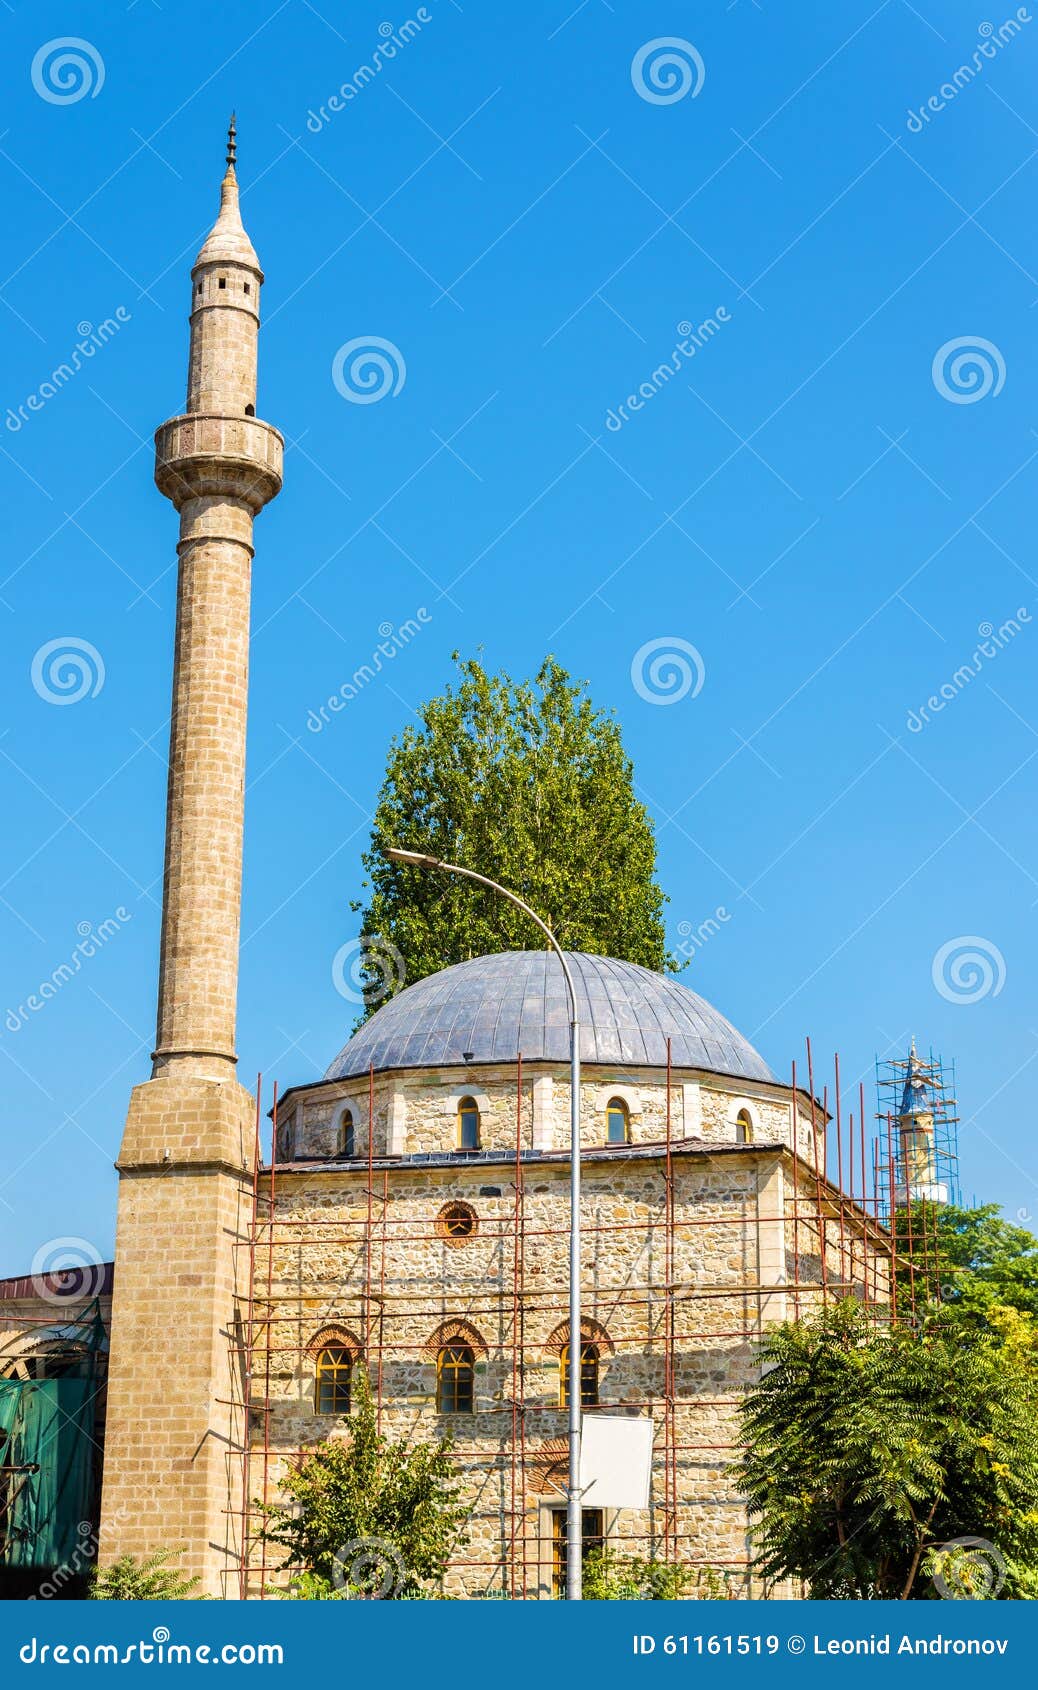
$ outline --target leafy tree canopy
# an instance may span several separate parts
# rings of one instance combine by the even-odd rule
[[[455,655],[460,680],[419,709],[420,725],[409,726],[392,746],[365,861],[371,900],[363,913],[364,975],[368,1012],[398,987],[466,958],[507,950],[544,946],[538,930],[512,905],[468,882],[391,863],[382,854],[385,844],[398,844],[473,868],[514,890],[537,911],[566,948],[619,957],[658,970],[672,965],[665,948],[662,893],[655,880],[656,846],[652,822],[633,792],[633,771],[615,717],[595,709],[585,690],[549,657],[532,681],[515,681]]]
[[[728,1579],[713,1568],[628,1556],[604,1548],[591,1550],[584,1558],[582,1585],[583,1600],[657,1600],[720,1599],[728,1596]]]
[[[186,1577],[180,1569],[169,1564],[185,1552],[162,1547],[143,1558],[124,1555],[108,1566],[92,1568],[90,1577],[89,1598],[97,1600],[167,1600],[191,1598],[201,1581],[198,1576]]]
[[[851,1300],[812,1319],[769,1331],[761,1346],[762,1377],[744,1402],[741,1482],[755,1519],[756,1567],[767,1579],[803,1579],[813,1599],[929,1599],[943,1593],[933,1578],[940,1574],[958,1595],[1038,1596],[1038,1431],[1034,1373],[996,1337],[937,1316],[920,1327],[875,1328],[869,1315]],[[962,1539],[983,1540],[985,1547],[961,1546]]]
[[[899,1298],[909,1296],[912,1283],[917,1309],[924,1301],[940,1302],[947,1311],[970,1323],[990,1325],[995,1306],[1015,1310],[1033,1320],[1038,1317],[1038,1236],[1003,1219],[998,1205],[989,1204],[973,1208],[918,1202],[898,1212]]]
[[[349,1423],[350,1441],[324,1441],[280,1482],[289,1501],[259,1506],[268,1519],[263,1537],[287,1551],[286,1568],[303,1568],[311,1577],[295,1580],[293,1595],[311,1600],[341,1593],[389,1599],[415,1598],[425,1594],[425,1583],[441,1579],[453,1550],[465,1541],[464,1527],[468,1511],[459,1500],[450,1443],[446,1438],[432,1443],[393,1441],[379,1431],[367,1375],[359,1366],[354,1373],[354,1406]]]

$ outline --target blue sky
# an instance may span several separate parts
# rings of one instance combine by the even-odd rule
[[[1029,1217],[1038,1210],[1034,1157],[1037,723],[1033,533],[1038,474],[1035,345],[1038,328],[1038,8],[982,13],[954,1],[675,5],[562,0],[511,8],[435,0],[422,10],[227,0],[186,30],[169,4],[12,4],[0,13],[8,85],[2,141],[4,622],[1,1060],[6,1100],[0,1192],[0,1272],[23,1271],[49,1240],[78,1236],[111,1251],[117,1151],[131,1084],[146,1078],[153,1031],[177,520],[151,484],[151,433],[184,402],[190,262],[215,213],[227,113],[237,107],[244,219],[266,269],[258,410],[289,440],[284,493],[257,522],[239,1051],[243,1079],[299,1083],[323,1073],[357,1015],[332,980],[334,954],[355,935],[361,852],[389,741],[450,674],[453,649],[525,675],[551,650],[619,715],[658,834],[672,943],[695,953],[684,979],[726,1012],[783,1075],[810,1033],[823,1070],[839,1048],[847,1089],[911,1036],[957,1060],[963,1188]],[[340,347],[389,341],[394,392],[358,405],[332,382]],[[317,734],[307,720],[419,608],[422,631]],[[72,638],[89,672],[80,700],[55,705],[47,647]],[[27,1000],[108,919],[110,936],[40,1009]],[[409,40],[333,112],[327,102],[409,18]],[[106,319],[118,326],[51,396],[48,377]],[[645,648],[659,641],[690,668],[652,681]],[[47,45],[71,36],[81,65],[68,82]],[[712,322],[698,346],[678,326]]]

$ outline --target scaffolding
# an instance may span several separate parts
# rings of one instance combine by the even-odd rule
[[[888,1186],[882,1216],[889,1226],[892,1210],[917,1202],[960,1205],[961,1199],[958,1146],[958,1121],[954,1061],[947,1064],[931,1048],[926,1059],[917,1054],[914,1043],[906,1059],[875,1059],[879,1160],[893,1163],[893,1190]]]
[[[259,1166],[259,1106],[251,1222],[239,1246],[248,1253],[247,1306],[239,1327],[249,1432],[242,1452],[240,1596],[266,1597],[283,1566],[262,1535],[263,1509],[277,1499],[278,1479],[328,1435],[295,1441],[277,1429],[280,1416],[312,1390],[313,1340],[322,1323],[357,1332],[380,1426],[396,1437],[419,1426],[430,1402],[428,1384],[415,1386],[430,1349],[415,1328],[435,1331],[451,1320],[494,1335],[485,1358],[501,1389],[481,1399],[474,1436],[453,1416],[454,1461],[485,1529],[474,1552],[459,1554],[448,1567],[444,1593],[524,1600],[552,1594],[542,1510],[565,1489],[565,1411],[543,1390],[545,1333],[566,1314],[563,1281],[545,1286],[545,1255],[562,1262],[569,1237],[566,1202],[549,1218],[530,1179],[568,1167],[568,1153],[531,1148],[532,1086],[520,1053],[514,1058],[514,1138],[511,1149],[403,1157],[375,1153],[376,1074],[369,1070],[367,1147],[351,1160],[278,1162],[277,1091],[270,1162]],[[651,1416],[655,1428],[651,1508],[614,1541],[621,1553],[712,1571],[732,1597],[762,1593],[751,1571],[743,1505],[726,1470],[738,1457],[740,1388],[722,1388],[716,1356],[755,1377],[753,1350],[767,1327],[852,1295],[883,1324],[897,1315],[898,1242],[887,1227],[895,1167],[875,1147],[867,1161],[864,1085],[845,1110],[837,1057],[830,1113],[828,1085],[817,1096],[810,1040],[805,1091],[792,1067],[786,1139],[733,1143],[674,1133],[674,1085],[668,1045],[664,1131],[660,1139],[619,1147],[618,1159],[640,1165],[643,1212],[630,1219],[594,1204],[594,1180],[584,1179],[585,1312],[591,1334],[608,1333],[609,1355],[642,1385],[616,1401],[616,1411]],[[461,1195],[450,1174],[454,1167],[491,1171],[502,1185],[482,1188],[502,1201],[480,1221],[481,1261],[492,1264],[478,1284],[460,1272],[424,1286],[414,1263],[422,1247],[443,1236],[434,1212],[442,1197]],[[737,1167],[746,1175],[728,1210],[688,1202],[695,1164]],[[426,1218],[394,1213],[394,1181],[431,1170],[443,1175],[442,1193],[429,1198]],[[610,1284],[589,1277],[587,1263],[625,1235],[641,1233],[629,1273]],[[697,1518],[738,1512],[739,1553],[705,1554]],[[336,1214],[298,1200],[299,1177],[332,1172],[343,1180]],[[726,1272],[689,1274],[689,1262],[721,1236],[726,1235]],[[610,1158],[605,1148],[582,1151],[590,1168]],[[430,1437],[444,1429],[430,1413],[423,1423]],[[285,1393],[285,1380],[297,1383],[299,1398]]]

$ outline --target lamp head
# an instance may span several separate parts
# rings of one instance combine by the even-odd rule
[[[393,861],[425,868],[434,868],[440,866],[439,860],[430,854],[417,852],[394,846],[385,846],[384,853],[386,857]]]

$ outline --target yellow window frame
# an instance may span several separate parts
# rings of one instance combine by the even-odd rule
[[[474,1412],[475,1353],[470,1345],[455,1343],[443,1346],[437,1354],[437,1377],[436,1404],[437,1412],[453,1414]]]
[[[315,1376],[314,1412],[320,1414],[349,1414],[351,1405],[352,1371],[355,1357],[345,1345],[332,1344],[324,1347],[317,1354]]]
[[[582,1408],[599,1406],[599,1375],[600,1353],[598,1346],[588,1340],[581,1344],[580,1383]],[[560,1353],[560,1385],[559,1406],[568,1409],[570,1385],[570,1345],[566,1343]]]
[[[474,1098],[467,1096],[460,1100],[457,1112],[457,1148],[463,1150],[479,1150],[481,1141],[481,1124],[479,1107]],[[466,1136],[471,1138],[472,1142],[466,1143]]]

